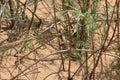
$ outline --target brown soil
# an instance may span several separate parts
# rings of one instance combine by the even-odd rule
[[[15,55],[20,57],[10,56],[3,56],[1,57],[0,72],[0,80],[9,80],[14,76],[15,76],[20,73],[28,67],[33,64],[37,62],[38,61],[36,60],[40,60],[38,63],[33,66],[32,66],[23,73],[22,74],[19,78],[20,79],[14,79],[17,80],[58,80],[60,74],[61,77],[62,75],[62,79],[60,80],[67,80],[67,78],[68,72],[67,74],[68,66],[68,60],[65,61],[65,71],[61,71],[61,72],[58,76],[59,67],[60,69],[61,60],[58,59],[60,59],[60,55],[56,55],[52,56],[49,57],[44,59],[44,57],[50,54],[51,54],[56,51],[54,48],[49,45],[49,41],[48,44],[46,44],[42,47],[37,50],[35,51],[37,52],[32,52],[29,56],[25,57],[21,62],[16,63],[19,65],[15,65],[16,58],[20,58],[26,54],[30,52],[28,50],[26,53],[22,53],[18,55],[16,55],[14,50],[10,52],[13,54],[11,55]],[[52,0],[47,0],[47,5],[48,3],[49,7],[42,1],[38,2],[39,6],[38,6],[36,14],[42,19],[42,23],[43,22],[41,27],[44,27],[42,28],[43,30],[47,27],[46,26],[50,25],[53,18],[51,14],[49,14],[52,13],[53,15],[53,9],[52,11],[50,7],[52,7],[50,3],[51,1]],[[109,65],[112,61],[114,58],[114,57],[106,55],[103,55],[101,59],[102,61],[103,59],[103,63],[99,63],[99,66],[97,68],[97,72],[99,75],[99,69],[101,70],[102,67],[100,66],[102,65],[106,66],[106,70],[108,68],[109,70]],[[71,76],[74,73],[79,66],[81,64],[77,61],[72,61],[71,68]],[[5,38],[2,40],[7,39],[8,35],[7,37],[6,32],[5,32],[1,34],[0,39]],[[51,46],[56,46],[57,40],[55,37],[50,43],[54,44]],[[82,74],[77,74],[77,76],[75,76],[75,80],[82,80],[81,78]],[[46,33],[42,35],[43,38],[44,36],[46,40],[49,36],[50,38],[50,33]],[[31,17],[31,13],[28,11],[26,12],[29,17],[29,20]],[[92,62],[92,59],[91,57],[89,64],[93,63]],[[48,13],[49,12],[45,9],[45,7],[46,6],[50,13]],[[106,73],[102,75],[103,77],[104,78],[107,73]],[[7,46],[9,44],[9,45],[14,43],[8,43],[7,42]],[[114,0],[110,0],[110,2],[114,2]],[[44,7],[43,4],[46,5]],[[35,43],[36,41],[32,42]],[[25,1],[23,0],[22,0],[23,2]],[[32,59],[37,59],[35,60]],[[55,59],[57,60],[52,60]],[[108,74],[107,76],[109,76]],[[35,78],[36,76],[36,79]]]

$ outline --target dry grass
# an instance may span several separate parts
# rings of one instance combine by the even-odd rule
[[[36,80],[98,80],[119,80],[119,59],[120,59],[119,55],[119,51],[120,46],[119,41],[119,18],[118,14],[119,14],[118,6],[116,6],[120,4],[119,0],[118,1],[115,5],[115,0],[102,0],[99,2],[95,1],[96,4],[94,4],[94,0],[90,0],[91,9],[89,6],[79,7],[81,6],[83,0],[81,0],[81,3],[77,0],[70,0],[74,2],[69,5],[69,0],[63,3],[61,2],[66,0],[29,0],[26,5],[24,0],[15,1],[13,0],[9,0],[8,2],[2,3],[0,7],[3,12],[2,14],[0,13],[0,52],[0,80],[7,80]],[[10,2],[14,2],[14,7],[10,6]],[[106,6],[106,1],[109,2]],[[84,7],[86,7],[86,9],[84,12]],[[3,9],[5,5],[6,9]],[[114,11],[114,6],[116,7]],[[93,11],[91,10],[93,6]],[[3,1],[5,0],[1,0],[0,2]],[[14,8],[14,11],[11,9]],[[108,6],[110,8],[105,7]],[[87,7],[89,7],[88,11]],[[87,2],[86,3],[90,4]],[[16,16],[15,14],[16,11]]]

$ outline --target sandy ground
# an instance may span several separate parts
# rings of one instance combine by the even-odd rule
[[[3,59],[0,66],[0,80],[9,80],[14,76],[15,76],[20,73],[28,67],[33,64],[37,62],[38,59],[40,59],[42,60],[38,62],[38,63],[33,66],[32,66],[23,73],[22,74],[19,78],[20,79],[14,79],[17,80],[57,80],[60,78],[58,77],[59,75],[63,78],[59,80],[67,80],[67,76],[68,72],[67,74],[68,66],[68,60],[65,61],[65,71],[61,71],[61,73],[58,72],[60,67],[61,61],[62,60],[55,60],[55,61],[51,59],[59,59],[61,55],[51,56],[47,58],[45,58],[44,62],[42,59],[53,52],[57,51],[48,45],[45,45],[47,46],[41,48],[37,50],[36,50],[35,54],[34,52],[30,54],[28,58],[27,56],[20,64],[19,62],[17,66],[14,65],[16,60],[16,57],[11,56],[7,57],[9,56],[3,56]],[[41,1],[40,3],[39,1],[39,5],[36,13],[42,20],[43,22],[42,26],[43,25],[48,22],[52,18],[51,14],[48,13],[44,7],[46,6],[47,10],[52,13],[53,11],[49,8],[48,7],[45,3]],[[101,65],[103,65],[109,68],[109,63],[111,63],[111,62],[114,58],[110,56],[104,55],[103,55],[101,59],[102,61],[103,59],[103,63],[99,63],[99,66],[97,68],[99,74],[99,69],[102,69]],[[75,71],[76,71],[80,64],[78,61],[72,61],[71,68],[71,74],[72,76]],[[81,74],[77,74],[77,76],[75,76],[75,80],[82,80],[81,77],[82,76],[83,78],[83,75]],[[28,10],[27,12],[26,12],[30,19],[31,17],[31,15]],[[49,7],[53,7],[48,3],[52,1],[50,0],[46,0],[49,6]],[[92,62],[92,57],[89,63],[89,66]],[[55,38],[52,42],[54,44],[56,40]],[[6,35],[6,39],[7,38],[6,34],[5,36],[4,34],[4,39]],[[110,0],[110,2],[113,2],[113,0]],[[22,56],[25,54],[23,53],[21,56]],[[105,76],[103,73],[103,77]],[[13,53],[14,55],[14,50]],[[35,60],[32,59],[37,59]],[[44,4],[45,6],[43,6]]]

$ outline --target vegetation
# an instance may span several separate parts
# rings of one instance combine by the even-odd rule
[[[32,80],[40,80],[40,76],[42,80],[79,80],[102,80],[100,79],[109,80],[119,80],[120,70],[120,28],[120,16],[119,18],[120,12],[120,1],[118,0],[78,0],[1,0],[0,3],[0,57],[1,61],[0,70],[7,70],[8,78],[11,80],[21,79]],[[3,77],[3,72],[0,72],[1,79],[7,79]],[[110,57],[109,61],[106,60]],[[52,69],[57,68],[54,70]]]

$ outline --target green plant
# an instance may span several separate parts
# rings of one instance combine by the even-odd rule
[[[47,70],[48,75],[41,79],[45,80],[54,75],[57,75],[57,79],[60,80],[64,79],[71,80],[77,79],[79,78],[85,80],[97,80],[95,79],[101,80],[105,76],[113,76],[112,71],[112,67],[116,71],[116,75],[119,75],[119,57],[120,40],[119,37],[120,32],[119,25],[119,4],[120,6],[119,0],[115,0],[112,4],[109,0],[66,0],[28,0],[24,1],[20,0],[0,0],[0,35],[8,37],[4,38],[0,37],[0,54],[3,61],[4,56],[9,56],[16,60],[12,62],[14,62],[15,68],[12,66],[13,71],[11,72],[7,66],[8,73],[11,75],[11,80],[17,79],[24,77],[29,80],[33,79],[27,76],[33,74],[35,79],[37,80],[38,75],[41,74],[39,70],[40,68],[41,72],[44,68]],[[115,60],[113,60],[116,64],[112,65],[108,67],[105,60],[104,55],[114,56]],[[57,66],[53,64],[58,64],[57,68],[54,72],[49,74],[49,71],[52,71],[51,67]],[[53,62],[50,66],[48,62]],[[42,70],[40,66],[45,66]],[[14,71],[19,72],[16,74],[14,74]],[[104,79],[111,79],[106,77]],[[74,65],[75,62],[78,65]],[[45,53],[50,52],[47,54]]]

